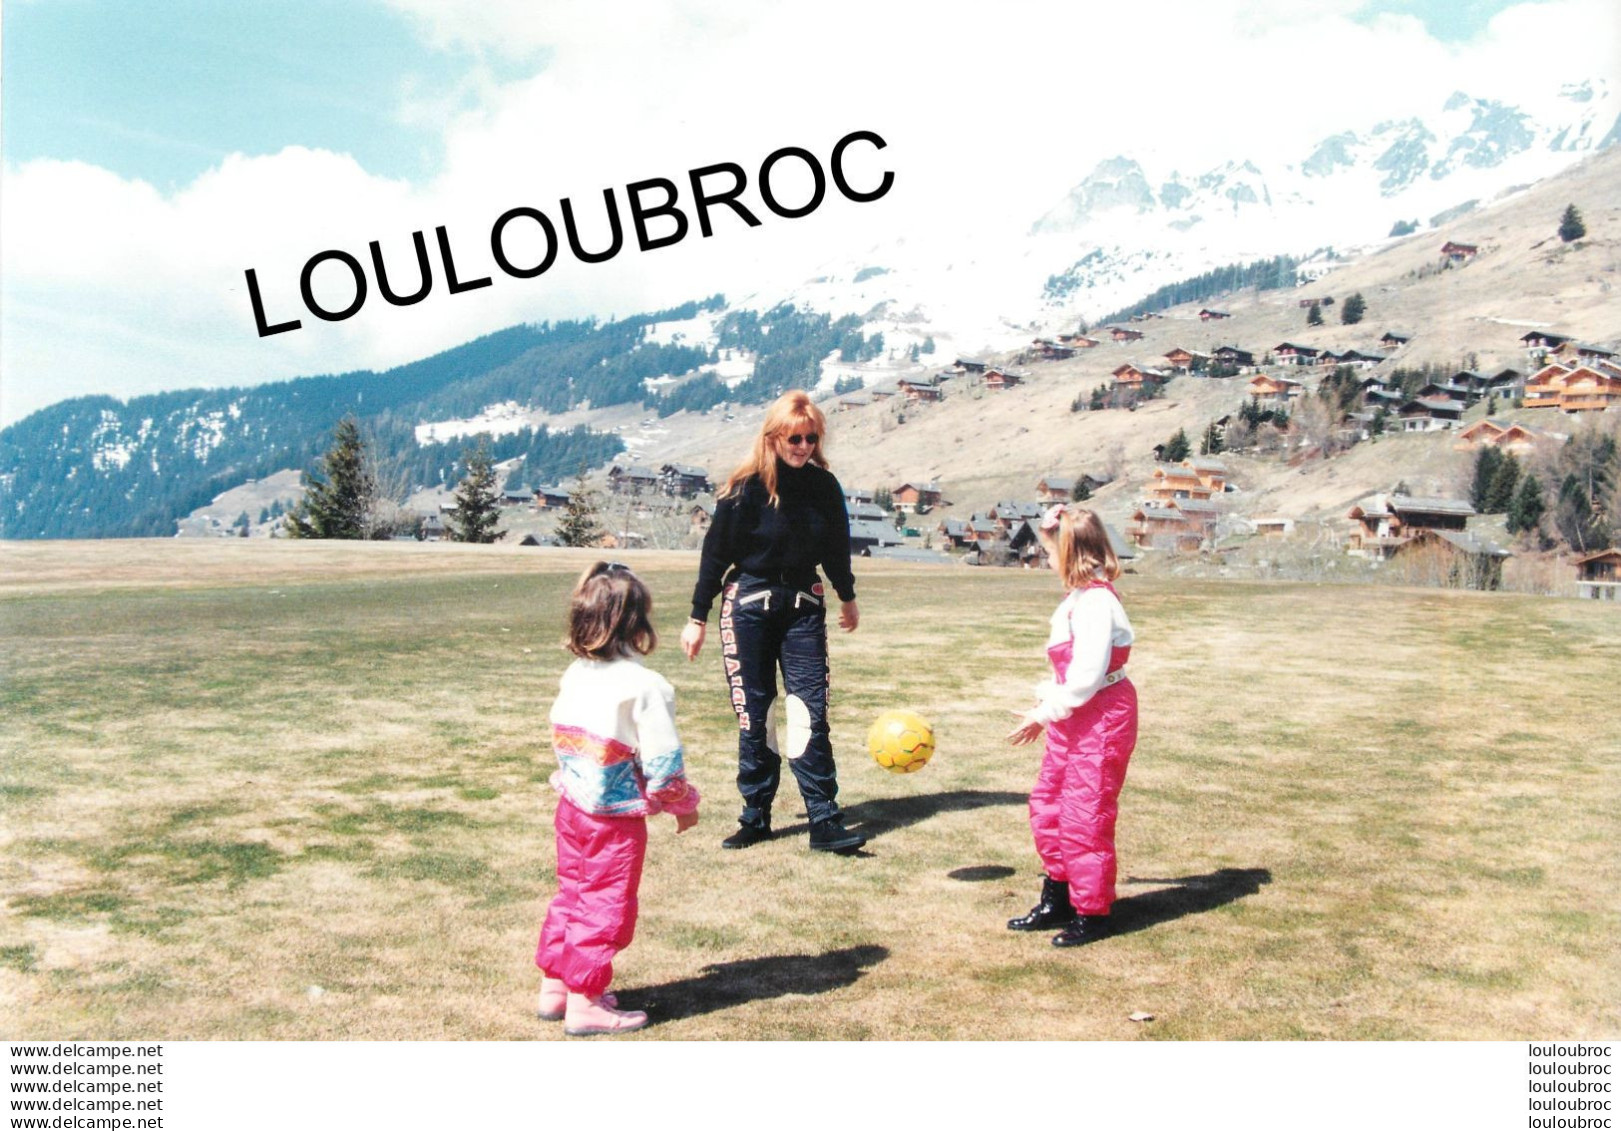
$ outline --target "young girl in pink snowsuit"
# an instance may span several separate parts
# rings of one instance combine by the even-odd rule
[[[1032,742],[1046,730],[1046,748],[1038,778],[1028,802],[1036,849],[1046,871],[1040,902],[1026,915],[1009,921],[1008,929],[1024,931],[1063,928],[1050,941],[1060,947],[1078,946],[1104,935],[1115,894],[1116,866],[1114,835],[1119,796],[1137,736],[1138,712],[1136,691],[1124,672],[1134,633],[1112,583],[1121,571],[1102,522],[1093,511],[1073,506],[1055,506],[1046,513],[1039,529],[1052,563],[1068,591],[1052,618],[1047,650],[1054,678],[1038,686],[1038,705],[1018,715],[1023,722],[1007,736],[1015,746]]]
[[[558,890],[547,911],[535,959],[543,975],[538,1014],[545,1020],[565,1020],[565,1034],[579,1036],[633,1031],[648,1023],[645,1012],[620,1010],[609,992],[614,956],[632,942],[638,909],[637,895],[646,847],[646,816],[663,811],[674,815],[679,833],[698,823],[699,793],[685,779],[682,748],[674,723],[674,690],[663,677],[643,666],[640,659],[656,647],[648,589],[625,565],[599,561],[584,572],[572,595],[565,647],[577,657],[562,676],[559,694],[551,709],[552,739],[560,767],[550,780],[560,794],[555,817]]]

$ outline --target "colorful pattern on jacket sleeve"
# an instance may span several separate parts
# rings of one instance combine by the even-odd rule
[[[558,724],[553,727],[553,745],[560,767],[551,782],[580,809],[600,816],[642,816],[657,810],[646,799],[636,751],[624,743],[597,735],[581,727]]]

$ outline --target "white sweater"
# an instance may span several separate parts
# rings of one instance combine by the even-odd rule
[[[1098,587],[1070,590],[1051,617],[1048,648],[1074,640],[1072,656],[1063,685],[1049,678],[1036,686],[1038,705],[1029,716],[1047,725],[1068,717],[1103,687],[1113,647],[1130,646],[1135,636],[1122,604],[1108,588]]]

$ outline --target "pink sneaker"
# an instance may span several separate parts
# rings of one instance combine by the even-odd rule
[[[538,998],[537,1017],[543,1021],[559,1021],[565,1018],[568,993],[565,983],[561,980],[543,976],[542,986]],[[617,1007],[617,998],[610,992],[603,994],[601,1000],[609,1007]]]
[[[646,1013],[639,1011],[621,1011],[608,1004],[609,995],[605,994],[595,998],[569,992],[566,1007],[565,1034],[571,1036],[609,1035],[637,1030],[645,1026],[648,1020]]]

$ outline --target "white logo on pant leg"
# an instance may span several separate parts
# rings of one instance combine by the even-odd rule
[[[787,733],[787,747],[786,754],[789,759],[797,759],[807,750],[811,735],[811,717],[807,705],[798,696],[790,694],[786,699]]]

